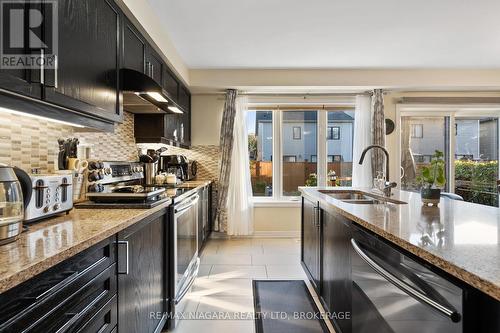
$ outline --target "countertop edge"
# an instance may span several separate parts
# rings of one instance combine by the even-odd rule
[[[382,237],[395,245],[404,249],[433,266],[437,267],[442,270],[460,280],[464,283],[473,287],[492,297],[500,302],[500,288],[496,284],[468,271],[464,268],[446,260],[422,248],[416,246],[403,239],[381,229],[369,222],[347,212],[341,208],[331,203],[324,200],[319,196],[315,196],[303,189],[299,189],[302,195],[309,198],[313,198],[318,201],[333,208],[343,216],[347,218]]]
[[[50,257],[44,259],[22,269],[16,271],[0,280],[0,293],[3,293],[13,288],[60,263],[104,240],[157,212],[167,208],[173,203],[169,201],[156,207],[146,210],[142,213],[119,225],[109,229],[105,230],[94,236],[84,240],[77,244],[62,250]]]

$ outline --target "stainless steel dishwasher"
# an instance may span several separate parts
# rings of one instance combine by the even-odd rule
[[[434,333],[463,332],[463,290],[459,287],[401,252],[395,247],[390,246],[375,236],[358,227],[354,227],[351,240],[352,296],[352,333],[372,332],[383,333],[387,332],[396,333],[402,332],[407,333],[419,332]]]

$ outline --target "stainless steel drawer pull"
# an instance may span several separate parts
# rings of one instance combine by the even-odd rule
[[[126,259],[126,264],[125,271],[120,271],[120,269],[119,268],[117,274],[121,274],[128,275],[129,273],[129,242],[127,241],[117,241],[117,245],[119,246],[121,245],[125,245],[125,253],[124,255]],[[120,255],[120,251],[119,250],[118,257],[118,262],[120,261],[120,257],[122,257],[122,255]]]
[[[80,319],[84,316],[91,310],[95,307],[95,305],[101,301],[109,292],[110,291],[106,290],[104,291],[103,291],[83,309],[80,312],[76,313],[66,313],[67,316],[71,316],[71,319],[64,324],[56,333],[62,333],[67,331]]]
[[[461,316],[455,309],[451,309],[431,299],[421,292],[415,289],[382,267],[372,259],[360,248],[355,239],[351,239],[351,244],[356,253],[374,270],[389,282],[421,303],[427,306],[448,318],[453,322],[461,322]]]
[[[70,272],[70,275],[52,287],[36,297],[35,296],[35,300],[39,300],[43,298],[48,297],[53,294],[60,290],[71,283],[77,278],[79,277],[79,273],[77,272]]]

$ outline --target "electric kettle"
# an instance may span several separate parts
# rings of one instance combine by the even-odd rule
[[[16,240],[18,236],[22,231],[22,227],[24,216],[24,207],[22,190],[21,185],[12,167],[4,164],[0,164],[0,245],[2,245]]]

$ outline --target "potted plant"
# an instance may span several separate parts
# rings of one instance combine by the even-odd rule
[[[428,204],[436,205],[440,202],[440,198],[441,190],[444,186],[446,182],[445,171],[445,166],[444,155],[442,151],[436,150],[430,161],[430,165],[422,168],[421,174],[418,178],[418,181],[421,186],[421,196],[422,200],[425,205],[430,205]]]

